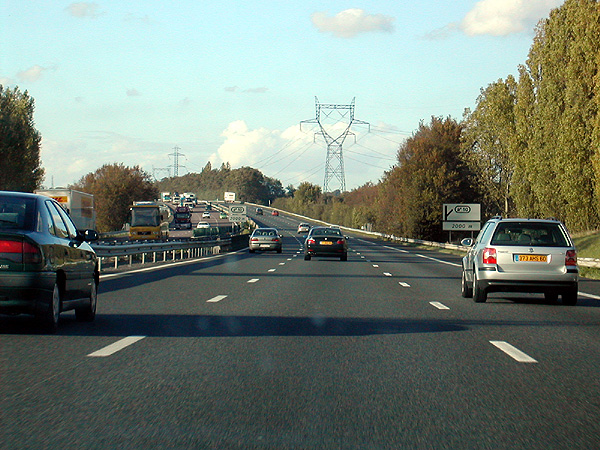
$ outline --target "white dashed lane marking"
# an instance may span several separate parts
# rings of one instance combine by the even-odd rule
[[[215,303],[220,301],[226,298],[228,296],[226,295],[218,295],[206,301],[209,302]]]
[[[449,310],[450,308],[439,302],[430,302],[431,305],[438,309],[443,310]]]
[[[129,336],[101,349],[87,355],[87,356],[92,357],[106,357],[111,355],[139,341],[145,338],[147,336]]]
[[[504,352],[508,355],[514,359],[519,362],[526,363],[537,363],[537,361],[531,357],[515,347],[508,343],[504,341],[488,341],[493,345]]]

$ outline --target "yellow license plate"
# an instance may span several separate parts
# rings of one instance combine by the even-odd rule
[[[515,260],[518,262],[547,262],[547,255],[515,255]]]
[[[322,241],[321,240],[320,245],[331,245],[334,244],[330,241]]]

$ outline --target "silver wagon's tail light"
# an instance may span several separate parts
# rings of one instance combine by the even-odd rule
[[[497,264],[497,253],[495,248],[485,248],[483,252],[483,264]]]
[[[565,265],[568,266],[576,266],[577,264],[577,260],[576,251],[574,250],[567,250],[565,260]]]

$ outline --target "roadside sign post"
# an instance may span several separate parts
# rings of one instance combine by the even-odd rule
[[[452,231],[479,231],[481,227],[480,204],[443,204],[443,231],[449,231],[449,242],[452,242]]]
[[[230,222],[243,222],[247,221],[247,209],[246,205],[231,205],[229,208],[228,218]]]

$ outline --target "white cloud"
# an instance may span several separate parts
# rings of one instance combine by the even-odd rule
[[[392,32],[394,29],[393,24],[394,18],[380,14],[369,14],[361,9],[348,9],[338,13],[332,17],[327,16],[325,12],[316,12],[311,15],[311,20],[313,24],[320,32],[329,33],[342,38],[351,38],[361,33],[376,32]]]
[[[13,80],[11,78],[5,77],[0,77],[0,85],[6,86],[11,85],[13,84]]]
[[[154,23],[154,21],[147,15],[142,16],[138,16],[132,13],[128,13],[126,17],[125,16],[124,21],[129,22],[140,23],[146,25],[150,25]]]
[[[260,87],[250,88],[246,88],[242,90],[237,86],[229,86],[224,88],[225,92],[229,92],[231,93],[238,92],[254,94],[260,94],[265,93],[269,91],[269,88],[264,86]]]
[[[250,130],[247,125],[243,120],[238,120],[230,123],[226,130],[225,129],[221,135],[225,138],[225,142],[221,145],[217,151],[218,158],[223,162],[229,162],[232,167],[237,167],[251,164],[259,159],[264,151],[266,146],[272,141],[272,132],[264,128],[260,128],[255,130]]]
[[[280,180],[284,186],[291,184],[297,186],[304,180],[320,186],[323,182],[327,146],[322,137],[314,139],[318,126],[302,128],[302,132],[297,124],[282,130],[269,130],[265,128],[250,129],[244,120],[239,120],[229,124],[222,134],[225,140],[216,153],[212,154],[209,159],[213,167],[218,167],[223,163],[229,163],[233,169],[245,166],[253,167],[259,170],[266,176]],[[363,126],[361,130],[355,130],[357,136],[351,136],[344,145],[346,153],[345,162],[346,186],[351,189],[370,181],[377,182],[382,176],[384,171],[389,169],[394,162],[398,144],[374,134],[365,134],[366,130]],[[345,130],[346,124],[337,124],[327,131],[337,136]]]
[[[79,18],[97,18],[100,14],[98,11],[98,6],[96,3],[84,2],[76,2],[71,4],[65,8],[66,10],[71,16]]]
[[[26,70],[20,72],[16,75],[21,81],[34,82],[39,80],[44,72],[51,69],[35,65],[30,68]]]
[[[110,132],[93,132],[72,140],[55,140],[42,138],[41,147],[41,153],[42,165],[46,171],[45,186],[51,186],[53,180],[55,186],[66,186],[75,183],[88,173],[94,172],[105,164],[121,163],[131,167],[138,165],[152,175],[152,167],[162,167],[166,165],[168,144],[162,143],[145,142],[126,136]]]
[[[269,90],[268,89],[267,87],[258,87],[256,88],[249,88],[244,90],[243,92],[246,93],[265,93]]]
[[[126,94],[129,97],[138,97],[142,95],[137,89],[133,88],[129,89],[127,89]]]
[[[552,9],[561,5],[564,0],[480,0],[461,22],[459,28],[466,34],[470,36],[487,34],[497,36],[502,36],[525,31],[531,29],[543,17],[547,16]]]

